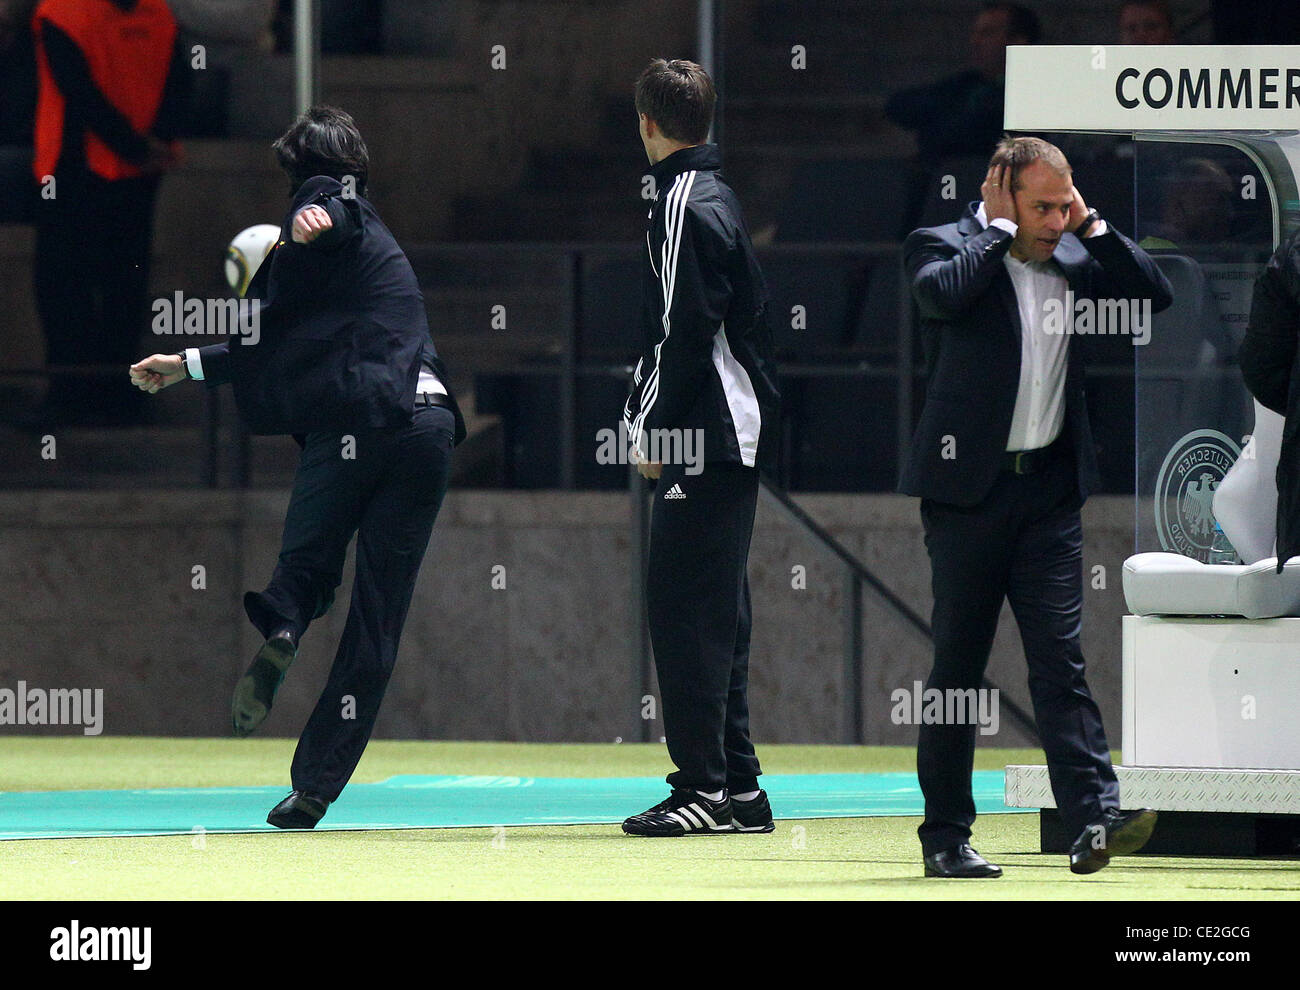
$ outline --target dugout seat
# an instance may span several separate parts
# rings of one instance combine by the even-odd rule
[[[1275,544],[1276,485],[1274,479],[1280,452],[1283,417],[1255,403],[1255,430],[1242,453],[1216,489],[1213,505],[1215,519],[1244,562],[1238,565],[1209,564],[1175,553],[1158,552],[1137,554],[1127,559],[1123,569],[1123,584],[1127,606],[1134,615],[1237,616],[1252,619],[1300,616],[1300,558],[1286,564],[1280,574],[1276,572]]]

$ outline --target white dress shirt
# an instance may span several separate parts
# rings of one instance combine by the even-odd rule
[[[1008,451],[1034,450],[1047,446],[1059,437],[1064,421],[1066,376],[1069,340],[1073,327],[1073,311],[1066,306],[1068,283],[1058,266],[1050,260],[1043,262],[1017,260],[1009,253],[1003,258],[1015,292],[1021,328],[1021,366],[1016,401],[1006,447]],[[1066,333],[1050,333],[1043,329],[1048,299],[1055,299],[1066,316]],[[995,218],[990,225],[982,202],[975,216],[982,227],[995,226],[1015,236],[1019,226],[1006,218]],[[1098,220],[1087,236],[1095,236],[1106,232],[1104,221]]]

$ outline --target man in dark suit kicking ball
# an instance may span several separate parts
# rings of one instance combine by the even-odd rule
[[[300,738],[292,765],[292,792],[267,818],[281,828],[312,828],[349,781],[369,738],[389,679],[419,569],[448,483],[452,447],[464,438],[465,428],[432,342],[420,287],[408,261],[364,194],[369,164],[368,151],[349,114],[331,107],[314,107],[274,144],[280,163],[291,178],[293,201],[277,245],[262,263],[247,292],[256,302],[247,333],[220,344],[147,358],[130,367],[131,381],[150,394],[189,377],[214,386],[230,380],[243,423],[255,434],[293,434],[303,448],[286,517],[278,564],[265,591],[245,594],[244,609],[265,640],[234,693],[232,719],[235,735],[247,736],[265,719],[308,625],[331,607],[353,533],[358,534],[355,577],[349,614],[326,687]]]
[[[1071,319],[1076,300],[1118,300],[1134,306],[1147,299],[1156,312],[1172,303],[1171,288],[1150,257],[1086,206],[1063,154],[1046,140],[1006,137],[994,152],[978,202],[955,224],[915,231],[904,241],[904,262],[920,312],[929,376],[925,404],[900,481],[900,491],[921,497],[921,514],[932,567],[934,662],[926,690],[975,691],[981,686],[1003,601],[1009,599],[1022,635],[1035,716],[1059,813],[1075,839],[1070,854],[1071,871],[1088,874],[1105,867],[1113,855],[1135,852],[1149,839],[1157,817],[1152,810],[1120,811],[1119,790],[1097,706],[1086,684],[1079,641],[1082,594],[1080,506],[1097,484],[1096,458],[1084,403],[1084,347],[1092,340]],[[984,860],[969,844],[975,809],[970,787],[976,724],[968,719],[959,724],[922,724],[918,744],[918,775],[925,798],[925,819],[919,830],[927,877],[998,877],[1002,869]]]

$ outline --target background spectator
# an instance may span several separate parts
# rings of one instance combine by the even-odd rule
[[[163,0],[42,0],[34,14],[39,76],[33,175],[50,193],[38,199],[34,275],[36,301],[46,339],[46,362],[52,369],[50,389],[31,426],[42,428],[69,422],[116,425],[140,420],[142,394],[119,381],[122,367],[129,365],[146,322],[153,214],[159,176],[178,163],[179,147],[172,142],[184,98],[189,65],[177,41],[176,22]],[[99,388],[74,366],[101,365],[109,385]]]
[[[936,168],[944,157],[966,155],[986,157],[1003,134],[1005,58],[1008,44],[1038,44],[1042,34],[1038,17],[1025,6],[1015,3],[986,3],[975,18],[969,35],[970,65],[966,70],[932,83],[894,93],[885,106],[885,117],[899,126],[915,132],[918,149],[908,193],[908,204],[900,238],[914,227]]]
[[[1124,4],[1119,13],[1119,28],[1121,43],[1129,45],[1177,44],[1177,39],[1174,31],[1172,15],[1166,0],[1133,0]]]

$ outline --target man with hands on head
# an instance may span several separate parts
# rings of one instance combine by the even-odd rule
[[[928,379],[925,403],[900,479],[900,492],[921,497],[921,516],[932,569],[934,661],[925,689],[973,691],[981,688],[1003,601],[1009,600],[1021,632],[1035,717],[1058,809],[1072,836],[1071,871],[1088,874],[1106,866],[1111,856],[1139,850],[1154,828],[1154,811],[1123,811],[1099,711],[1087,685],[1079,640],[1082,603],[1081,505],[1097,484],[1097,469],[1084,395],[1085,338],[1054,331],[1048,312],[1071,318],[1067,289],[1077,299],[1149,300],[1157,312],[1172,302],[1170,286],[1150,257],[1088,207],[1062,152],[1044,140],[1010,136],[999,142],[981,189],[982,195],[955,224],[913,231],[903,244],[904,263],[920,313]],[[927,810],[919,832],[927,877],[997,877],[1002,873],[969,845],[975,810],[971,787],[976,724],[921,724],[916,763]]]
[[[278,828],[312,828],[342,791],[367,745],[391,673],[418,572],[448,483],[452,447],[465,437],[465,428],[431,338],[422,293],[408,260],[364,194],[370,164],[367,149],[349,114],[330,107],[313,107],[274,144],[281,165],[290,176],[293,200],[281,237],[250,282],[258,333],[174,355],[156,354],[130,367],[131,381],[150,394],[190,376],[212,386],[231,381],[242,421],[256,434],[292,434],[303,448],[286,517],[278,564],[265,591],[244,595],[244,609],[265,640],[233,694],[232,721],[235,735],[247,736],[265,719],[308,625],[327,611],[340,584],[348,545],[357,533],[356,572],[348,617],[325,689],[300,738],[291,768],[293,791],[267,817]]]

